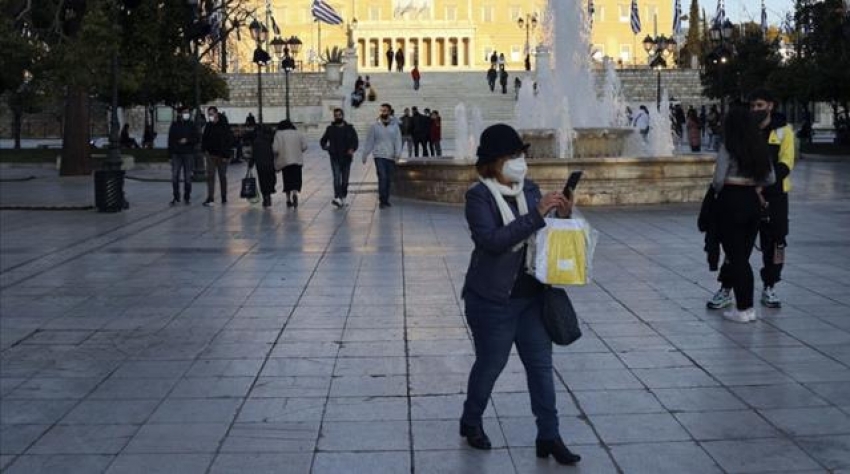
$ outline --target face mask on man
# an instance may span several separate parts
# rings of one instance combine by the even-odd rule
[[[186,112],[182,114],[182,119],[185,121],[189,121],[191,117],[191,114],[187,112]]]
[[[751,112],[757,123],[758,123],[760,127],[764,121],[768,118],[770,112],[769,111],[765,109],[766,110],[756,110]]]
[[[208,121],[212,122],[216,122],[217,121],[217,117],[215,114],[212,114],[208,115]]]
[[[507,160],[503,166],[502,171],[502,175],[508,180],[513,183],[521,183],[524,179],[526,175],[528,167],[524,155],[520,155],[519,157]]]

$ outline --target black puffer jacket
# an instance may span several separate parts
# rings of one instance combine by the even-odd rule
[[[216,122],[208,122],[204,130],[202,140],[202,145],[203,151],[213,156],[226,157],[230,156],[233,143],[233,135],[228,125],[225,121],[220,119]]]

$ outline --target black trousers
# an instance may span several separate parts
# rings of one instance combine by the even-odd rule
[[[740,311],[753,307],[754,275],[749,261],[759,228],[761,203],[753,186],[736,186],[726,184],[717,198],[718,212],[718,230],[720,242],[725,255],[725,260],[720,272],[722,287],[734,289],[736,306]]]
[[[421,145],[422,151],[422,156],[427,157],[429,156],[428,143],[428,139],[420,137],[414,137],[414,156],[419,157],[419,150]]]
[[[785,193],[768,197],[770,223],[759,222],[758,230],[759,244],[762,255],[762,267],[760,271],[760,275],[763,285],[767,287],[772,287],[781,280],[781,274],[784,264],[776,261],[775,257],[777,248],[785,249],[786,243],[786,238],[788,231],[788,197]],[[732,288],[732,279],[728,276],[729,270],[728,266],[725,261],[720,269],[718,279],[724,288]]]

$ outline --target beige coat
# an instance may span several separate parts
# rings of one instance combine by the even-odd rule
[[[277,130],[274,136],[273,149],[275,160],[275,169],[280,170],[289,165],[303,165],[303,153],[308,147],[307,141],[304,135],[296,130]]]

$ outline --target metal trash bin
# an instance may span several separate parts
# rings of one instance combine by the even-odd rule
[[[95,206],[99,212],[119,212],[127,207],[123,189],[125,172],[124,170],[99,170],[94,172],[95,188]]]

